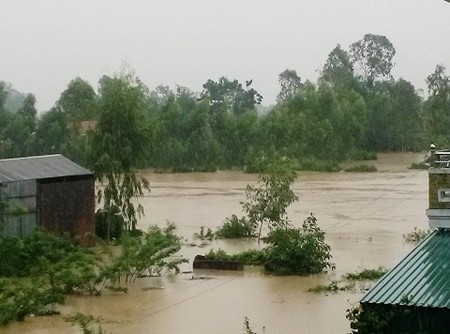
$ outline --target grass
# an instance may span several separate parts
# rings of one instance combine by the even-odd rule
[[[353,273],[349,273],[343,276],[341,280],[333,280],[327,285],[318,285],[313,287],[308,290],[308,292],[319,293],[335,292],[344,291],[351,291],[355,290],[355,282],[375,281],[381,278],[388,270],[381,266],[375,269],[364,269],[360,271]]]

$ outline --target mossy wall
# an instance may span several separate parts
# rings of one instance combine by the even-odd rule
[[[450,209],[450,202],[439,202],[439,198],[438,193],[439,189],[450,189],[450,173],[440,173],[434,172],[429,174],[429,209]],[[437,171],[440,169],[436,169]]]

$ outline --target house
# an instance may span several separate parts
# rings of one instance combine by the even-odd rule
[[[0,233],[6,236],[25,237],[38,227],[45,231],[58,235],[69,236],[78,243],[82,245],[90,244],[95,232],[94,222],[95,206],[95,185],[94,174],[61,155],[52,155],[7,159],[0,160]]]
[[[366,324],[378,326],[378,330],[372,329],[359,330],[358,333],[450,333],[450,150],[432,151],[432,166],[428,169],[429,181],[429,207],[426,212],[432,232],[389,272],[364,296],[360,302]],[[373,323],[369,324],[372,318]]]

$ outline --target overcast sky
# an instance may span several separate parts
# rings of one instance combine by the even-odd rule
[[[409,80],[418,88],[426,89],[425,79],[434,69],[437,64],[443,64],[450,75],[450,3],[443,0],[193,0],[7,0],[0,0],[0,80],[10,82],[18,91],[35,94],[40,112],[51,108],[69,82],[78,76],[90,82],[96,90],[101,76],[117,73],[123,63],[127,63],[151,90],[161,84],[172,86],[181,85],[198,92],[209,78],[215,80],[222,76],[241,81],[253,79],[253,87],[264,96],[264,105],[273,104],[279,89],[278,74],[287,69],[294,69],[303,80],[316,80],[329,52],[339,43],[345,49],[368,33],[387,36],[396,49],[394,77]]]

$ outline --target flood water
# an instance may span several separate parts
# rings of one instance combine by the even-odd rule
[[[0,327],[0,333],[81,333],[80,329],[64,321],[62,316],[80,312],[102,318],[102,328],[109,333],[158,333],[239,334],[243,332],[244,317],[248,316],[253,330],[258,333],[348,333],[350,329],[345,314],[363,295],[362,290],[323,294],[306,292],[309,288],[338,279],[344,274],[365,268],[392,267],[410,251],[414,245],[405,242],[401,235],[412,231],[414,227],[425,229],[429,226],[425,213],[428,203],[428,172],[406,169],[411,163],[422,161],[423,154],[399,153],[393,154],[380,154],[375,164],[379,171],[375,173],[331,173],[301,172],[293,187],[300,200],[293,204],[287,214],[298,227],[311,212],[316,216],[321,227],[326,233],[326,240],[331,247],[336,270],[332,273],[305,277],[276,277],[263,275],[258,268],[246,267],[243,272],[196,271],[169,277],[139,279],[134,285],[130,285],[128,294],[107,294],[101,297],[69,296],[64,306],[60,307],[61,316],[27,318],[24,322]],[[194,242],[198,246],[185,246],[180,254],[190,259],[191,263],[182,266],[184,271],[192,271],[192,260],[195,255],[220,248],[233,252],[259,246],[255,241],[229,240],[215,240],[204,245],[192,236],[203,226],[214,229],[233,213],[241,215],[240,201],[244,201],[246,184],[256,184],[256,176],[233,171],[215,173],[171,174],[144,173],[151,183],[152,193],[140,199],[147,215],[138,223],[143,230],[150,224],[164,225],[166,221],[175,222],[186,243]]]

